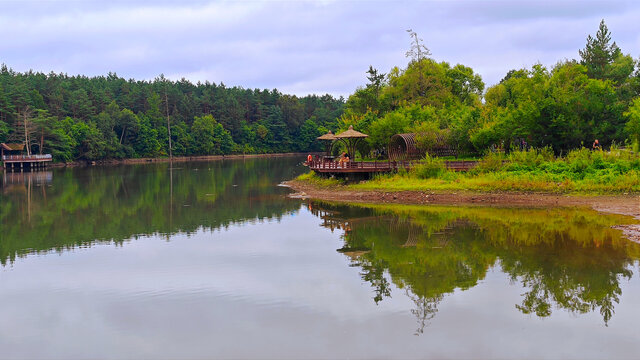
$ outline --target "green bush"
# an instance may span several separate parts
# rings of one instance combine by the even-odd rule
[[[483,157],[480,161],[474,170],[480,173],[495,172],[503,169],[504,165],[504,161],[505,159],[504,154],[500,153],[490,153]]]
[[[441,159],[436,157],[432,157],[427,154],[421,161],[413,166],[411,170],[411,174],[415,177],[422,179],[436,178],[442,175],[447,172],[445,161]]]
[[[510,163],[519,165],[521,167],[525,167],[529,169],[529,170],[533,170],[540,166],[543,163],[553,161],[555,158],[553,151],[550,147],[546,147],[540,149],[532,148],[528,150],[520,151],[513,151],[508,155],[507,159]]]

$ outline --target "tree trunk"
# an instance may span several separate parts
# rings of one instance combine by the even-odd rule
[[[171,136],[170,119],[169,115],[168,98],[167,92],[165,86],[165,96],[166,110],[167,120],[168,136],[169,148],[169,152],[170,160],[172,157],[172,149]]]
[[[27,120],[28,116],[27,114],[28,110],[26,108],[23,114],[23,122],[25,141],[25,145],[27,152],[27,156],[31,156],[30,146],[29,135],[27,123],[29,121]]]

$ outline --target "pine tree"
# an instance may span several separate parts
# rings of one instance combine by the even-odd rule
[[[611,43],[611,35],[603,19],[600,23],[599,29],[594,39],[590,34],[587,38],[587,42],[586,46],[583,50],[579,50],[579,53],[582,59],[581,64],[586,66],[588,71],[587,75],[593,78],[602,79],[606,78],[607,66],[615,60],[621,53],[621,51],[615,42]]]

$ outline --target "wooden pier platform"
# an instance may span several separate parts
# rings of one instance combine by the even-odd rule
[[[38,169],[45,168],[48,163],[52,161],[52,156],[49,154],[42,155],[2,155],[2,161],[5,169],[9,171],[18,171],[33,170]]]
[[[343,174],[366,173],[370,174],[396,171],[401,168],[408,170],[412,168],[415,162],[409,161],[375,161],[371,162],[361,161],[351,161],[346,163],[340,164],[334,161],[314,161],[304,164],[316,173],[333,174]],[[474,160],[445,160],[445,166],[451,170],[456,171],[467,171],[476,166],[478,162]]]

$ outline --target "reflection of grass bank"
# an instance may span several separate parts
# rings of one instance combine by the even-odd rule
[[[622,232],[611,227],[621,224],[639,224],[639,221],[623,215],[609,214],[605,215],[592,209],[578,207],[564,208],[555,207],[551,208],[470,207],[452,206],[428,206],[389,204],[350,204],[354,206],[371,209],[379,215],[392,215],[409,220],[432,233],[440,231],[450,223],[461,218],[467,219],[478,225],[493,242],[498,241],[502,247],[507,243],[517,246],[529,246],[542,243],[557,244],[568,240],[582,247],[594,246],[598,247],[605,246],[624,249],[629,256],[640,259],[640,246],[627,241],[621,237]]]
[[[640,156],[631,152],[615,149],[609,152],[581,150],[575,150],[563,157],[555,158],[549,149],[533,149],[528,151],[514,152],[507,156],[500,154],[491,154],[483,158],[477,168],[465,173],[457,173],[446,169],[443,161],[427,157],[411,170],[390,174],[381,175],[371,180],[357,184],[348,184],[347,188],[356,190],[405,191],[466,191],[481,192],[502,191],[580,194],[599,194],[636,193],[640,192]],[[324,186],[334,185],[339,183],[330,183],[316,176],[306,175],[301,180]]]
[[[360,267],[362,279],[373,286],[376,303],[392,295],[386,273],[397,287],[405,290],[416,305],[415,313],[422,330],[425,320],[434,317],[443,298],[457,289],[464,290],[476,286],[493,266],[499,265],[513,283],[520,283],[525,290],[521,303],[514,305],[521,313],[547,317],[557,310],[563,309],[577,315],[596,311],[600,313],[605,324],[613,317],[622,292],[620,283],[633,275],[632,268],[640,255],[640,245],[621,238],[620,231],[610,228],[615,223],[638,223],[628,217],[616,215],[603,215],[593,210],[584,208],[509,208],[449,206],[424,206],[389,204],[357,204],[345,205],[327,202],[312,202],[314,209],[324,211],[323,218],[327,226],[343,223],[345,248],[361,250],[352,259],[353,264]]]

